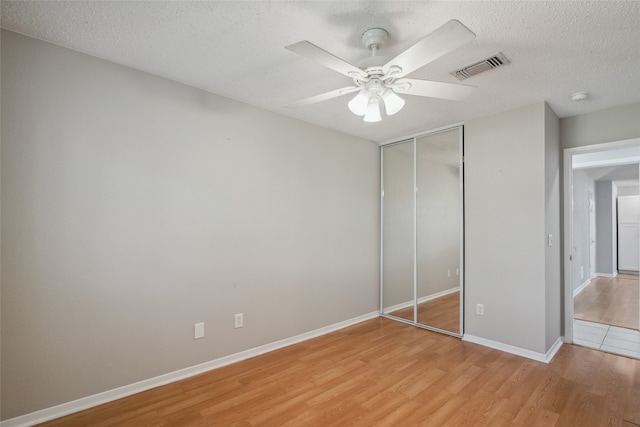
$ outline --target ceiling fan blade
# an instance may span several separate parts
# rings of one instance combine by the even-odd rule
[[[413,79],[404,78],[396,80],[391,86],[396,93],[403,94],[430,97],[451,100],[461,100],[467,97],[476,87],[474,86],[432,81]]]
[[[352,78],[356,77],[363,78],[367,78],[367,73],[313,44],[307,41],[303,41],[284,47],[287,49],[319,63],[324,66],[337,72]]]
[[[398,78],[406,75],[469,42],[475,39],[475,34],[457,20],[451,20],[446,23],[400,54],[383,66],[383,71],[386,75],[392,67],[396,67],[400,68],[399,73],[392,73],[392,76]]]
[[[347,87],[324,93],[300,100],[286,105],[285,107],[292,108],[297,108],[306,106],[341,96],[347,94],[355,92],[360,90],[361,88],[357,86],[351,86]]]

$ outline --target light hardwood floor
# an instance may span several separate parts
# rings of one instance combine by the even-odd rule
[[[551,363],[545,364],[383,318],[376,318],[345,329],[197,376],[141,393],[44,424],[48,426],[344,426],[613,426],[631,427],[640,424],[640,361],[571,345],[563,345]]]
[[[430,326],[455,333],[460,334],[460,293],[458,291],[418,304],[418,323]],[[414,315],[414,311],[413,306],[405,309],[398,310],[389,314],[413,321]]]
[[[576,319],[639,330],[640,309],[638,276],[632,275],[619,275],[615,278],[597,277],[581,292],[574,298],[574,318]]]

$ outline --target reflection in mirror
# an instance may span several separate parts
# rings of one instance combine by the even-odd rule
[[[391,315],[408,320],[414,321],[414,201],[414,144],[412,140],[383,147],[382,152],[383,199],[382,206],[383,223],[382,234],[383,243],[382,254],[382,313]]]
[[[417,138],[416,177],[417,193],[416,197],[417,275],[417,323],[458,334],[461,334],[461,322],[460,293],[462,281],[461,249],[462,235],[462,221],[461,130],[457,128]]]

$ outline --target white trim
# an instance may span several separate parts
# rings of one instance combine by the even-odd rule
[[[596,273],[596,277],[603,277],[610,278],[614,278],[618,276],[618,272],[617,270],[612,273],[614,274],[608,273]]]
[[[563,344],[564,342],[564,337],[560,336],[556,341],[551,347],[545,354],[545,363],[549,363],[555,356]]]
[[[457,286],[452,288],[435,293],[418,299],[418,304],[426,302],[452,293],[460,291],[460,288],[461,287]]]
[[[459,298],[459,305],[460,309],[459,318],[459,329],[460,335],[464,335],[465,327],[464,317],[465,309],[465,229],[465,197],[464,174],[464,126],[461,124],[458,131],[459,143],[459,152],[460,156],[458,166],[459,164],[459,192],[461,211],[459,228],[460,232],[459,251],[459,256],[458,283],[460,291]]]
[[[417,302],[414,305],[414,313],[413,318],[414,322],[418,323],[418,227],[418,204],[417,193],[418,189],[417,184],[417,167],[418,163],[417,160],[418,156],[417,145],[417,137],[413,137],[413,142],[413,216],[413,288],[414,296],[413,300]]]
[[[0,427],[22,427],[31,426],[51,420],[144,391],[174,382],[206,372],[244,360],[307,340],[336,331],[379,316],[379,312],[376,311],[291,337],[260,346],[207,362],[182,369],[145,380],[89,396],[13,418],[0,422]]]
[[[591,283],[591,279],[589,279],[587,280],[575,289],[574,288],[573,294],[574,298],[581,292]]]
[[[563,341],[562,337],[558,338],[549,350],[545,353],[541,353],[491,340],[471,335],[465,334],[462,339],[469,342],[481,345],[502,351],[545,363],[549,363],[553,358],[562,345]]]
[[[380,224],[379,239],[380,237],[379,256],[379,313],[383,313],[383,308],[384,300],[383,302],[384,263],[384,252],[383,254],[384,246],[384,151],[383,147],[380,147]]]
[[[563,247],[563,258],[564,280],[563,284],[564,304],[564,320],[563,318],[565,342],[570,343],[573,341],[573,322],[574,312],[573,291],[572,262],[573,226],[573,208],[572,204],[573,200],[573,171],[572,164],[573,150],[569,149],[565,149],[563,153],[563,184],[564,196],[562,202],[564,208],[562,221],[564,226]]]

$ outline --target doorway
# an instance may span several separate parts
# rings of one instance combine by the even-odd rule
[[[617,210],[618,196],[638,197],[640,170],[640,139],[622,141],[568,149],[564,151],[565,261],[565,342],[574,343],[607,351],[640,358],[640,333],[637,328],[640,323],[640,284],[636,271],[621,271],[618,261],[618,231]],[[636,265],[640,263],[640,246],[636,239],[634,256]]]

